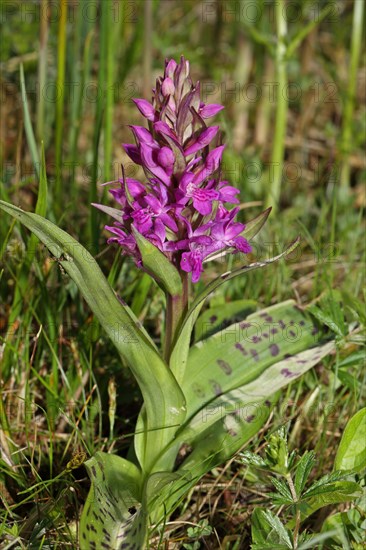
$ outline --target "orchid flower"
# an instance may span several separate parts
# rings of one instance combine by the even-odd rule
[[[180,272],[192,273],[192,283],[198,282],[203,271],[202,262],[210,253],[232,248],[243,253],[251,252],[250,245],[241,234],[246,226],[233,220],[238,210],[228,210],[224,205],[238,203],[239,190],[220,180],[220,170],[224,146],[218,143],[212,148],[212,143],[219,138],[219,126],[207,126],[205,120],[214,116],[224,108],[218,104],[207,105],[201,101],[199,83],[194,84],[189,74],[189,63],[182,57],[179,63],[172,60],[166,62],[164,75],[157,79],[151,102],[144,99],[135,99],[134,102],[142,115],[147,119],[149,128],[135,125],[131,127],[136,144],[123,144],[124,149],[133,162],[142,166],[147,180],[145,183],[129,179],[117,190],[111,189],[111,193],[122,209],[121,221],[115,221],[112,227],[108,225],[106,229],[115,235],[108,240],[120,245],[124,254],[131,255],[139,266],[143,265],[134,233],[133,228],[163,252]],[[205,227],[204,235],[199,229]]]

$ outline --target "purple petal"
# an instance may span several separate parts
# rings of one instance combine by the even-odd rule
[[[218,198],[218,192],[211,190],[200,189],[196,189],[193,193],[193,205],[196,210],[203,215],[207,215],[211,213],[212,209],[212,201]]]
[[[159,152],[158,155],[158,160],[159,164],[165,168],[170,168],[174,165],[175,159],[175,158],[174,154],[171,149],[167,147],[162,147]]]
[[[211,105],[206,105],[200,109],[199,113],[202,118],[206,119],[214,116],[224,108],[225,107],[219,104],[209,104]]]
[[[219,188],[220,197],[218,198],[223,202],[238,203],[240,202],[238,198],[234,195],[240,194],[240,190],[232,186],[228,185],[225,185]]]
[[[208,177],[215,171],[217,170],[220,164],[222,156],[225,146],[223,145],[216,148],[209,152],[207,156],[204,168],[195,175],[193,182],[197,184],[201,183],[203,181]]]
[[[205,165],[206,167],[210,172],[211,173],[217,170],[221,161],[224,149],[225,149],[225,145],[223,145],[216,148],[209,152],[206,159]]]
[[[137,230],[142,234],[145,235],[147,231],[151,228],[153,224],[152,219],[151,212],[147,209],[139,209],[132,213],[131,215],[136,225]]]
[[[241,252],[246,254],[251,252],[252,251],[252,247],[251,246],[245,238],[240,236],[233,239],[233,241],[235,248]]]
[[[128,189],[133,197],[137,198],[143,194],[146,190],[144,185],[139,181],[135,179],[131,178],[126,178],[126,182]],[[123,183],[123,181],[120,182]]]
[[[141,157],[142,161],[142,165],[165,184],[170,186],[170,178],[165,171],[161,166],[157,165],[153,158],[153,149],[146,144],[142,143],[140,147]]]
[[[130,158],[135,164],[142,165],[141,155],[137,146],[133,144],[122,144],[123,147],[125,151]]]
[[[197,251],[193,252],[186,252],[182,254],[180,265],[181,269],[186,272],[192,272],[192,282],[197,283],[203,270],[202,265],[202,259],[201,254]]]
[[[160,216],[161,221],[163,222],[165,226],[166,226],[174,232],[178,232],[178,227],[176,223],[168,214],[164,213],[163,212]]]
[[[166,231],[163,223],[162,220],[158,219],[155,219],[154,226],[154,232],[157,236],[160,242],[159,244],[160,244],[159,248],[164,241],[166,236]]]
[[[109,192],[113,197],[116,201],[124,207],[126,204],[126,198],[125,193],[123,188],[120,188],[116,189],[110,189]]]
[[[162,84],[162,92],[165,97],[168,96],[173,95],[175,91],[175,87],[173,82],[171,78],[170,77],[166,77],[168,78],[165,78]]]
[[[177,138],[175,134],[168,125],[168,124],[162,121],[159,121],[154,124],[154,130],[158,133],[169,136],[170,137],[176,142],[177,142]]]
[[[155,214],[159,214],[161,210],[161,204],[160,202],[154,195],[150,194],[145,197],[146,203],[150,206],[152,210]]]
[[[173,79],[174,73],[178,65],[174,59],[172,59],[166,62],[167,63],[165,69],[165,76]]]
[[[134,102],[139,110],[143,116],[149,120],[154,121],[155,117],[155,111],[153,106],[149,102],[144,99],[133,99]]]
[[[157,144],[150,132],[145,128],[141,126],[133,125],[130,126],[131,130],[132,129],[135,136],[138,140],[141,143],[145,143],[151,145],[156,145],[157,147]]]
[[[196,142],[189,146],[185,151],[185,156],[192,154],[196,152],[200,149],[208,145],[216,135],[219,129],[219,126],[210,127],[203,131],[196,141]]]

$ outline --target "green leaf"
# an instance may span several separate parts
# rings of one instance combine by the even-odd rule
[[[296,494],[299,497],[302,493],[305,487],[307,481],[316,461],[316,459],[314,451],[306,451],[301,458],[296,466],[296,470],[294,483]]]
[[[41,165],[39,179],[38,197],[37,199],[35,211],[38,215],[42,216],[46,216],[47,207],[48,187],[47,180],[46,167],[44,146],[42,141],[41,154]],[[36,246],[38,242],[38,238],[32,233],[28,241],[27,246],[27,267],[29,268],[32,262],[36,252]]]
[[[207,285],[205,289],[194,300],[184,320],[171,355],[170,364],[171,369],[174,374],[179,384],[183,379],[187,364],[190,342],[193,328],[202,307],[204,301],[211,293],[228,280],[256,269],[264,267],[288,255],[298,246],[300,240],[298,237],[282,254],[262,262],[258,262],[238,268],[230,272],[224,273]]]
[[[294,501],[293,497],[287,484],[282,480],[272,477],[271,480],[272,483],[281,497],[281,503],[284,504],[292,504]],[[274,493],[273,492],[271,496],[277,498],[278,494]]]
[[[257,305],[257,302],[253,300],[235,300],[237,301],[230,302],[217,306],[208,308],[197,320],[195,327],[195,340],[196,342],[204,339],[223,329],[227,326],[244,318],[250,313],[254,311]]]
[[[309,491],[309,495],[303,496],[303,501],[300,506],[301,517],[301,521],[303,521],[316,511],[324,506],[346,502],[350,502],[359,497],[362,491],[358,483],[349,481],[338,481],[328,485],[327,486],[319,487],[315,490]],[[288,523],[288,527],[293,526],[293,521]]]
[[[365,539],[365,512],[362,513],[361,506],[358,506],[344,512],[337,513],[328,517],[323,524],[322,529],[322,533],[327,534],[330,539],[331,536],[331,548],[336,548],[337,543],[340,548],[358,548],[362,549]]]
[[[304,26],[301,26],[300,29],[291,40],[286,49],[286,59],[291,59],[295,51],[300,45],[301,43],[311,32],[329,13],[332,9],[332,5],[327,5],[311,22]]]
[[[31,155],[34,169],[38,177],[40,176],[40,167],[39,156],[36,143],[30,116],[27,97],[25,85],[24,72],[23,64],[21,62],[20,67],[20,77],[21,97],[23,109],[24,119],[24,124],[27,140]]]
[[[219,333],[207,340],[212,340],[211,355],[207,355],[207,342],[196,344],[197,354],[191,350],[193,360],[189,362],[183,387],[187,398],[187,419],[176,435],[174,445],[179,444],[191,447],[191,453],[181,468],[193,472],[195,463],[202,464],[206,461],[208,471],[216,460],[215,456],[224,453],[227,457],[236,452],[247,439],[246,434],[250,434],[251,426],[255,427],[255,434],[267,419],[270,410],[272,397],[275,392],[295,380],[336,348],[334,342],[329,342],[282,359],[286,351],[299,351],[302,347],[306,348],[313,343],[312,322],[302,340],[298,338],[296,342],[286,342],[282,344],[287,348],[275,358],[268,350],[268,342],[264,345],[259,341],[257,345],[263,345],[257,362],[250,353],[242,359],[242,349],[234,362],[234,352],[230,351],[233,341],[227,340],[221,351],[220,344],[225,342]],[[297,324],[305,329],[308,321],[306,315],[294,306],[292,300],[250,316],[247,321],[254,319],[263,322],[277,323],[280,318],[284,327],[289,326],[292,330]],[[227,357],[231,354],[230,364],[222,364],[215,368],[215,357]],[[229,331],[228,334],[235,338],[235,331]],[[237,435],[240,441],[237,446]]]
[[[144,268],[150,273],[163,289],[165,292],[174,296],[182,294],[182,282],[178,271],[163,253],[155,246],[132,227],[133,234],[135,238],[140,251]]]
[[[263,403],[255,409],[257,414],[253,417],[251,408],[229,412],[205,428],[205,416],[206,411],[203,411],[202,416],[203,423],[201,431],[197,432],[196,437],[190,441],[189,446],[190,451],[188,456],[179,467],[178,471],[186,471],[198,478],[204,474],[233,456],[243,445],[256,435],[267,420],[274,404],[278,397],[277,396],[266,403]]]
[[[187,419],[200,410],[202,406],[221,398],[218,396],[253,381],[269,367],[276,364],[287,356],[293,356],[310,348],[316,343],[315,327],[311,317],[297,307],[294,301],[290,300],[254,313],[241,322],[232,325],[201,342],[194,345],[190,350],[188,362],[182,386],[188,405]],[[305,368],[309,358],[313,366],[313,355],[318,355],[318,361],[323,355],[322,351],[315,349],[306,353],[304,358],[288,357],[281,367],[291,370],[292,366],[297,367],[296,360],[304,361]],[[292,381],[296,376],[280,377],[288,382]]]
[[[253,239],[259,232],[262,228],[266,222],[273,207],[269,207],[254,218],[245,223],[245,230],[240,234],[248,240]]]
[[[112,550],[130,547],[143,548],[146,542],[148,522],[148,514],[141,504],[141,472],[134,464],[118,456],[101,452],[97,452],[92,458],[85,463],[91,482],[91,487],[82,513],[80,525],[80,550],[87,550],[103,548]]]
[[[225,391],[225,386],[221,387],[224,393],[211,399],[207,393],[201,396],[201,401],[196,399],[200,394],[195,390],[200,389],[195,379],[192,386],[186,389],[188,414],[188,420],[177,434],[177,438],[189,441],[200,433],[210,425],[230,413],[239,414],[253,419],[264,414],[263,404],[273,394],[298,378],[321,360],[325,356],[335,349],[335,342],[330,342],[304,351],[284,360],[277,362],[272,358],[272,365],[265,367],[261,373],[261,366],[266,365],[265,361],[258,368],[255,378],[238,388]],[[212,373],[210,381],[212,387],[210,388],[213,393],[218,390],[217,382],[212,378],[216,375]],[[242,380],[250,379],[253,374],[253,368],[251,373],[243,372],[241,376]],[[205,376],[201,371],[201,382]],[[197,410],[192,417],[191,412]]]
[[[324,493],[328,491],[330,492],[334,490],[336,482],[343,480],[348,477],[348,473],[340,471],[335,471],[328,474],[326,474],[316,481],[306,490],[302,496],[302,499],[305,500],[319,494]]]
[[[252,549],[272,548],[274,549],[293,548],[292,542],[288,532],[278,517],[273,514],[270,510],[264,510],[256,507],[251,517],[252,529]]]
[[[341,338],[345,337],[344,336],[343,328],[337,321],[329,312],[322,309],[312,304],[308,308],[312,315],[321,323],[327,326],[336,334]]]
[[[356,472],[359,472],[366,467],[366,408],[363,408],[355,414],[347,424],[341,439],[336,456],[334,466],[335,470],[352,470]]]
[[[14,217],[32,231],[47,247],[63,268],[75,282],[83,296],[123,358],[127,361],[140,387],[146,408],[146,423],[144,433],[137,436],[142,442],[139,447],[142,454],[138,457],[143,468],[149,471],[164,448],[174,435],[175,431],[185,417],[185,399],[174,377],[160,356],[155,346],[130,309],[119,301],[95,260],[77,241],[49,221],[35,214],[27,213],[10,204],[0,201],[0,208]]]

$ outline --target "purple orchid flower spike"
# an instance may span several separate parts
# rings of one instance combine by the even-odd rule
[[[166,62],[164,74],[157,79],[151,102],[144,99],[134,99],[135,105],[148,122],[149,129],[142,126],[130,126],[136,143],[122,145],[132,161],[143,168],[146,178],[145,183],[132,179],[120,180],[120,189],[112,189],[111,193],[121,209],[121,216],[115,215],[114,226],[105,226],[113,235],[108,242],[114,242],[120,245],[124,254],[132,256],[139,267],[143,266],[140,252],[133,231],[138,232],[166,255],[180,273],[192,273],[192,283],[198,282],[203,271],[203,263],[209,256],[222,250],[245,253],[252,251],[250,245],[242,235],[245,225],[234,220],[239,209],[229,210],[227,204],[239,204],[238,190],[226,181],[220,181],[220,169],[224,147],[219,140],[219,126],[207,126],[205,121],[219,113],[224,107],[218,104],[207,105],[201,101],[199,83],[194,84],[189,73],[189,62],[182,57],[178,64],[174,59]]]

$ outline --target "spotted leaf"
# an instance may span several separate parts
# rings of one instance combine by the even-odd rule
[[[80,525],[80,550],[139,550],[144,547],[147,535],[148,519],[147,511],[141,504],[141,472],[134,464],[118,456],[101,452],[97,452],[92,458],[85,463],[91,480],[91,487],[82,514]]]

